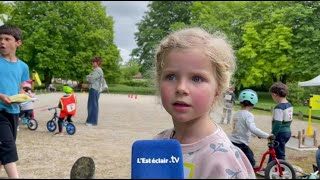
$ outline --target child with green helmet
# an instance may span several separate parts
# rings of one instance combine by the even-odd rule
[[[65,119],[70,123],[72,123],[71,117],[75,115],[76,113],[76,99],[74,93],[73,88],[67,85],[64,85],[63,88],[63,92],[67,93],[62,97],[60,98],[58,107],[61,109],[58,122],[58,132],[53,135],[62,136],[63,136],[63,131],[62,133],[63,127],[63,122]]]
[[[241,109],[234,114],[233,119],[233,129],[232,133],[230,137],[231,142],[242,150],[249,160],[253,168],[255,167],[255,163],[254,154],[250,148],[249,146],[251,134],[253,134],[260,138],[264,138],[267,139],[270,135],[267,133],[257,128],[254,121],[254,115],[249,111],[253,109],[254,105],[258,103],[258,98],[257,94],[254,90],[248,89],[244,89],[246,90],[241,91],[239,95],[239,99],[241,107]]]

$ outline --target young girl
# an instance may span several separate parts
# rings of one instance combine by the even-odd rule
[[[167,112],[172,116],[173,128],[165,130],[153,138],[156,139],[176,139],[181,143],[183,155],[185,178],[219,178],[223,179],[234,178],[256,178],[249,161],[245,155],[240,149],[233,145],[221,127],[218,126],[210,117],[210,111],[220,105],[221,107],[223,93],[228,88],[231,77],[235,69],[235,60],[232,48],[226,41],[223,36],[215,36],[211,35],[201,28],[191,28],[172,33],[161,42],[156,53],[156,79],[162,103]]]

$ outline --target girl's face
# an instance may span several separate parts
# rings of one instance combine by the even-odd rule
[[[160,93],[162,102],[165,109],[172,117],[174,122],[187,122],[192,120],[209,118],[209,113],[217,95],[217,83],[213,73],[213,70],[211,62],[200,50],[194,49],[189,49],[187,50],[179,51],[175,50],[169,53],[165,62],[160,79]]]
[[[0,54],[5,57],[10,56],[11,56],[15,55],[17,47],[18,47],[23,43],[20,40],[16,41],[14,37],[12,35],[2,34],[0,36]]]

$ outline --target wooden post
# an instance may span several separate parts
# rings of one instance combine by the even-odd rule
[[[298,113],[298,119],[303,120],[303,114],[300,110]]]
[[[302,140],[301,131],[298,131],[298,148],[302,147],[301,146]]]
[[[317,134],[315,130],[314,132],[314,138],[313,136],[314,140],[314,146],[316,147],[318,143],[317,142]]]
[[[302,132],[302,145],[304,145],[305,141],[305,129],[303,129]]]

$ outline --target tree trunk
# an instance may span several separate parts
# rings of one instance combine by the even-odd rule
[[[280,79],[281,82],[285,84],[286,84],[287,76],[288,75],[283,75]]]
[[[45,81],[45,87],[48,87],[51,82],[52,78],[52,76],[50,72],[49,71],[45,71],[44,73]]]

